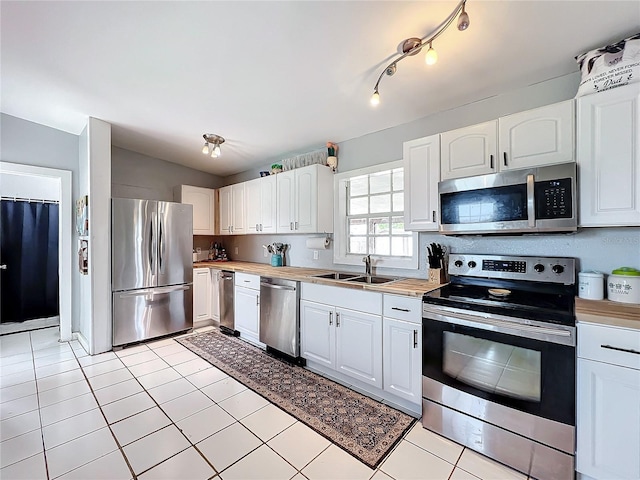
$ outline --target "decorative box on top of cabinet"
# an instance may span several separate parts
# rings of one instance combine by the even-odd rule
[[[579,170],[579,226],[640,226],[640,83],[636,83],[581,97],[577,100],[577,162]]]
[[[576,470],[584,477],[599,480],[640,480],[640,330],[578,322],[577,381]]]
[[[193,235],[216,235],[215,217],[216,207],[216,191],[213,189],[184,185],[174,186],[174,201],[193,205]]]
[[[575,126],[574,99],[505,116],[495,120],[450,131],[441,134],[441,180],[495,173],[501,171],[515,170],[562,163],[572,162],[575,158]]]
[[[283,172],[276,175],[277,183],[277,233],[333,233],[333,172],[329,167],[318,164],[312,165]]]
[[[427,137],[404,142],[403,147],[404,189],[404,229],[408,231],[438,231],[438,182],[440,178],[440,134]]]

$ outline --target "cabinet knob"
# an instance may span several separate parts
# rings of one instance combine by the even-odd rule
[[[336,312],[336,327],[340,327],[340,313],[338,312]]]
[[[507,151],[503,152],[504,164],[504,166],[507,166],[507,152],[505,152]]]
[[[290,222],[290,230],[293,230],[293,222]]]
[[[494,167],[494,156],[492,155],[490,155],[490,167],[493,171]]]
[[[296,220],[295,225],[295,230],[298,230],[298,223]]]
[[[418,344],[418,340],[417,335],[418,337],[418,331],[416,330],[413,331],[414,335],[413,348],[417,348]]]
[[[333,324],[333,312],[329,312],[329,326],[332,326]]]
[[[436,221],[436,212],[434,209],[432,212],[432,220],[434,224]]]

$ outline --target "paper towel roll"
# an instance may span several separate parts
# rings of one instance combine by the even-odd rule
[[[313,237],[306,240],[306,248],[317,250],[322,249],[328,249],[330,242],[330,237]]]

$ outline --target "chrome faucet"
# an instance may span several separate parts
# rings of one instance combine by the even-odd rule
[[[363,257],[362,261],[365,263],[365,267],[366,273],[367,276],[371,276],[371,259],[370,255],[366,255],[368,256]]]

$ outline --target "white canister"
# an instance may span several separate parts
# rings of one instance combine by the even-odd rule
[[[614,271],[609,275],[607,283],[608,287],[608,298],[612,301],[626,303],[640,304],[640,271],[627,267],[623,267]]]
[[[581,298],[593,300],[603,300],[604,296],[604,274],[596,271],[585,271],[578,273],[579,281],[578,296]]]

